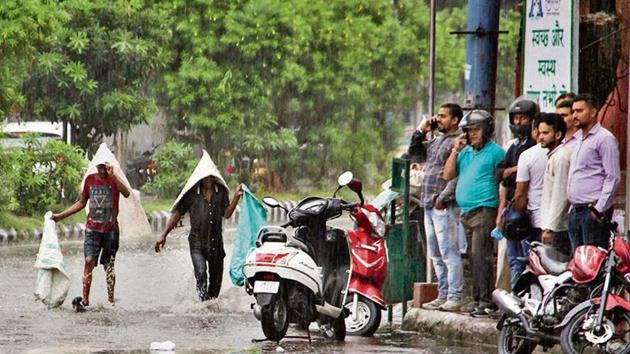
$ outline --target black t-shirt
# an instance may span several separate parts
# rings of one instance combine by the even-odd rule
[[[519,158],[522,152],[536,145],[536,141],[530,137],[524,141],[517,140],[509,147],[507,152],[506,152],[504,160],[499,163],[495,172],[495,176],[498,182],[500,182],[506,189],[506,198],[509,202],[514,196],[516,185],[516,173],[511,174],[508,178],[502,178],[503,171],[508,168],[517,166]]]
[[[229,200],[227,190],[221,185],[215,184],[214,191],[209,202],[202,195],[199,185],[187,192],[178,204],[176,208],[178,212],[182,215],[189,211],[191,227],[189,238],[189,243],[191,248],[202,249],[212,252],[217,252],[224,257],[225,255],[223,248],[222,233],[222,223],[225,212],[229,204]]]

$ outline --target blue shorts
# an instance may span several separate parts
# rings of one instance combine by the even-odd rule
[[[119,231],[111,231],[107,233],[103,233],[90,230],[86,230],[84,242],[84,255],[86,259],[89,257],[101,264],[105,265],[114,262],[119,245]],[[100,256],[100,263],[99,261],[99,254]]]

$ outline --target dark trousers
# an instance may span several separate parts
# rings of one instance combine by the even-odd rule
[[[554,249],[559,252],[569,257],[571,256],[571,251],[572,249],[570,240],[569,235],[567,231],[560,232],[554,232],[551,244]]]
[[[593,219],[591,210],[587,207],[579,206],[572,206],[569,213],[568,224],[568,231],[571,244],[571,253],[573,254],[576,248],[582,245],[593,245],[605,248],[608,248],[609,231],[599,222]],[[609,219],[612,215],[612,208],[605,213]]]
[[[496,218],[497,212],[496,208],[481,207],[461,215],[461,221],[464,227],[467,238],[471,240],[470,255],[472,270],[472,295],[473,301],[491,303],[491,294],[494,288],[495,278],[495,272],[493,271],[494,255],[494,244],[490,234],[496,225]]]
[[[222,284],[223,266],[223,257],[219,257],[216,252],[209,252],[209,250],[194,248],[190,248],[191,257],[193,264],[196,281],[197,292],[201,301],[205,301],[214,298],[218,297]]]
[[[542,231],[538,228],[533,228],[529,236],[524,239],[519,241],[507,240],[507,254],[511,272],[511,283],[513,287],[520,274],[526,269],[527,263],[520,260],[517,258],[527,258],[530,248],[530,242],[539,241]]]

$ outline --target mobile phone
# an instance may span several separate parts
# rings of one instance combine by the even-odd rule
[[[464,133],[466,134],[466,143],[467,145],[471,145],[470,138],[468,132]]]
[[[438,124],[437,120],[432,120],[430,124],[430,129],[433,130],[437,129],[438,128]]]

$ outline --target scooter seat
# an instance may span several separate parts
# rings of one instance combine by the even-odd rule
[[[566,271],[568,266],[569,257],[555,250],[553,247],[536,242],[532,244],[540,257],[541,264],[548,273],[552,275],[558,275]]]
[[[311,254],[309,247],[304,243],[292,237],[288,237],[286,244],[287,247],[295,247],[309,254]]]

